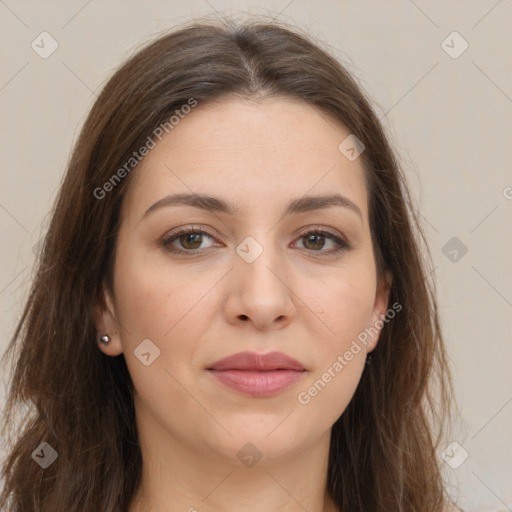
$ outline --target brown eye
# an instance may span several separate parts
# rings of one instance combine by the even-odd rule
[[[309,249],[320,250],[325,246],[325,236],[321,234],[313,233],[314,234],[309,234],[303,237],[305,247]]]
[[[303,242],[303,247],[310,252],[314,252],[331,254],[350,249],[350,245],[336,234],[327,230],[325,229],[315,229],[302,233],[300,238]],[[333,249],[329,250],[323,250],[327,242],[331,242]]]
[[[204,249],[210,249],[213,245],[201,247],[203,243],[207,239],[215,240],[213,236],[198,227],[193,227],[180,230],[171,234],[162,240],[162,244],[167,251],[175,253],[189,255],[191,256],[202,253]],[[328,255],[348,250],[352,247],[334,232],[332,232],[325,228],[316,228],[302,233],[299,238],[302,242],[303,248],[308,252]],[[329,250],[329,242],[332,248]],[[327,250],[323,249],[327,246]]]
[[[202,240],[202,234],[198,233],[189,233],[181,235],[177,238],[182,247],[186,249],[197,249],[200,247]]]
[[[200,248],[206,237],[213,240],[213,237],[204,231],[196,228],[187,228],[174,233],[162,241],[163,246],[170,251],[173,252],[185,254],[191,254],[197,252]]]

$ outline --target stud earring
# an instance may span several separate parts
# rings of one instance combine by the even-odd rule
[[[100,338],[100,343],[101,343],[105,346],[107,346],[108,345],[110,341],[110,337],[107,335],[105,335]]]

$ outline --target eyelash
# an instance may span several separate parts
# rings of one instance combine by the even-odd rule
[[[311,234],[315,234],[325,236],[333,241],[338,246],[334,249],[329,251],[318,250],[320,251],[309,250],[305,249],[306,251],[314,253],[326,253],[330,255],[350,250],[351,246],[346,241],[339,237],[336,233],[331,231],[327,228],[323,228],[320,226],[316,226],[301,233],[297,239],[301,239]],[[193,255],[201,251],[200,249],[189,249],[191,250],[179,249],[174,247],[170,248],[170,244],[181,236],[189,234],[202,234],[214,239],[216,238],[209,233],[203,230],[198,227],[195,226],[186,228],[170,234],[162,239],[162,244],[167,251],[179,254]]]

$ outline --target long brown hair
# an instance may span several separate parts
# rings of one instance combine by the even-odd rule
[[[152,132],[192,99],[202,104],[231,95],[244,98],[282,96],[300,99],[323,110],[363,142],[365,149],[361,156],[368,189],[370,225],[379,278],[386,269],[394,275],[388,303],[399,303],[403,308],[381,331],[380,339],[351,402],[332,428],[328,474],[328,491],[341,510],[353,512],[439,512],[445,509],[448,499],[436,450],[443,431],[443,419],[450,417],[452,388],[436,303],[435,284],[429,275],[431,256],[394,150],[361,86],[329,52],[304,33],[281,22],[245,21],[234,26],[230,20],[214,21],[194,20],[151,42],[122,64],[104,87],[88,115],[72,155],[53,209],[28,299],[5,356],[15,362],[4,420],[11,444],[3,469],[4,488],[0,498],[0,508],[7,512],[125,512],[140,482],[142,462],[135,423],[133,387],[124,356],[106,357],[97,346],[98,335],[93,320],[94,305],[100,300],[103,282],[112,291],[113,258],[120,219],[119,214],[125,192],[136,172],[136,166],[112,186],[103,186],[147,141]],[[55,462],[43,470],[31,455],[45,441],[59,454]]]

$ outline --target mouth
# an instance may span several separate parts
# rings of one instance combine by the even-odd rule
[[[252,397],[265,397],[274,395],[294,385],[307,373],[306,370],[288,370],[280,369],[278,370],[264,370],[260,371],[254,370],[208,370],[208,372],[222,384],[230,389]]]
[[[218,382],[230,389],[247,396],[256,397],[263,397],[272,396],[294,385],[308,373],[304,366],[298,361],[280,352],[273,352],[266,354],[260,354],[252,352],[242,352],[228,357],[216,362],[206,369]]]

